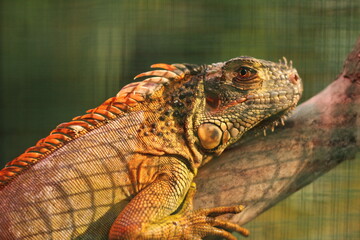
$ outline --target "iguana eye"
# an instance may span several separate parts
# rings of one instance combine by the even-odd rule
[[[238,81],[244,81],[254,79],[257,75],[257,74],[256,70],[253,69],[248,67],[242,66],[236,71],[237,73],[233,80],[237,82]]]

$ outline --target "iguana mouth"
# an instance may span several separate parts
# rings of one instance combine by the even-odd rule
[[[213,112],[220,110],[225,110],[240,103],[242,103],[248,100],[248,98],[246,97],[242,97],[235,100],[229,102],[222,106],[221,106],[223,102],[222,102],[220,98],[216,97],[206,97],[206,110]]]
[[[213,111],[219,107],[221,103],[221,100],[219,98],[215,97],[206,97],[206,109],[210,111]]]
[[[211,112],[220,111],[226,110],[231,107],[245,102],[248,104],[258,104],[271,103],[286,102],[290,100],[295,106],[301,95],[301,94],[297,92],[278,91],[269,92],[260,94],[251,94],[244,96],[240,97],[235,100],[230,101],[226,103],[218,97],[206,97],[206,109]]]

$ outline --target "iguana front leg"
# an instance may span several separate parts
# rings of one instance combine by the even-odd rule
[[[224,207],[196,210],[192,210],[192,202],[195,192],[195,184],[192,182],[194,175],[186,165],[178,159],[169,157],[165,160],[171,164],[166,164],[159,172],[155,180],[136,195],[122,211],[117,218],[110,229],[109,240],[120,239],[201,239],[206,236],[219,236],[228,239],[236,239],[232,234],[222,229],[241,232],[244,235],[248,235],[248,231],[235,224],[215,218],[218,216],[227,213],[237,213],[242,210],[243,206]]]

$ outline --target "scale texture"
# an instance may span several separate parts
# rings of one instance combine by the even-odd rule
[[[199,168],[214,157],[219,155],[229,146],[237,142],[245,132],[253,128],[264,129],[282,123],[284,118],[296,105],[302,93],[302,84],[296,70],[286,61],[278,63],[247,57],[238,57],[228,61],[205,65],[179,64],[153,64],[154,70],[137,75],[142,81],[128,84],[114,97],[109,99],[98,107],[87,111],[87,113],[57,127],[46,137],[5,166],[0,172],[0,230],[2,239],[201,239],[207,236],[216,236],[228,239],[237,239],[229,232],[236,231],[246,236],[250,233],[246,229],[216,217],[229,213],[240,213],[244,206],[221,206],[209,209],[193,210],[192,202],[196,187],[193,181]]]

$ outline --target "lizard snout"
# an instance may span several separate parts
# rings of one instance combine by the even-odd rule
[[[298,84],[299,78],[300,80],[299,74],[298,76],[297,72],[295,72],[290,74],[289,73],[289,78],[290,82],[294,84]]]

